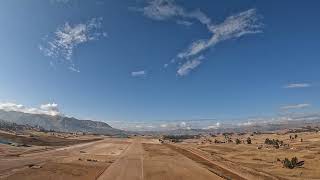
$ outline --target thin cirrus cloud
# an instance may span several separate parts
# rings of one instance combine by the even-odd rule
[[[216,124],[207,126],[207,127],[202,128],[204,129],[219,129],[221,127],[221,123],[220,122],[216,122]]]
[[[283,87],[289,89],[298,88],[306,88],[311,86],[311,84],[305,83],[291,83],[293,84],[289,84]]]
[[[190,72],[201,64],[201,60],[205,58],[202,56],[198,57],[197,57],[191,60],[188,60],[183,64],[178,67],[177,74],[180,76],[185,76],[189,74]]]
[[[142,71],[137,71],[131,72],[131,76],[134,77],[145,77],[147,74],[148,73],[144,70],[140,70]]]
[[[60,4],[65,5],[69,4],[76,3],[80,2],[80,0],[50,0],[51,3],[56,4]]]
[[[186,26],[190,26],[194,23],[193,22],[182,20],[177,20],[176,23],[182,25]]]
[[[305,104],[296,104],[292,105],[282,106],[281,109],[286,110],[297,109],[301,109],[306,108],[311,106],[311,104],[303,103]]]
[[[208,39],[200,39],[195,41],[191,43],[187,49],[177,54],[177,58],[185,62],[184,64],[178,66],[177,73],[180,76],[184,76],[197,67],[198,67],[201,62],[200,60],[189,60],[194,58],[197,56],[201,56],[204,51],[211,47],[213,47],[219,43],[231,39],[235,39],[248,34],[252,34],[261,33],[263,25],[260,21],[260,16],[258,16],[255,9],[250,9],[228,17],[220,24],[213,24],[210,18],[204,13],[199,9],[192,11],[187,11],[182,7],[178,5],[172,0],[152,0],[147,2],[146,6],[142,8],[130,8],[133,10],[144,13],[142,14],[151,19],[161,21],[173,19],[179,24],[182,24],[188,26],[192,25],[191,19],[192,20],[200,21],[199,22],[207,27],[209,33],[213,35]],[[181,73],[181,67],[193,67],[191,68],[185,68],[188,69],[187,73]],[[170,63],[174,63],[178,61],[174,61]]]
[[[72,0],[49,0],[53,3],[68,3]]]
[[[195,19],[199,21],[203,24],[210,25],[211,21],[206,15],[199,10],[191,11],[193,12],[188,12],[182,7],[176,4],[175,4],[174,0],[150,0],[152,1],[148,1],[146,6],[142,8],[131,7],[130,9],[135,11],[142,12],[145,16],[154,20],[166,20],[174,18],[176,18],[178,23],[182,21],[188,22],[189,25],[190,21],[182,20],[178,18],[193,19]]]
[[[74,24],[67,22],[63,25],[57,28],[55,32],[51,35],[47,35],[43,40],[44,42],[41,44],[39,46],[40,51],[46,56],[51,58],[57,61],[62,63],[67,64],[69,69],[76,72],[79,72],[79,70],[76,66],[72,58],[75,50],[78,45],[87,43],[91,41],[98,40],[104,37],[107,37],[107,33],[101,30],[102,28],[102,18],[93,18],[88,21],[84,23]]]
[[[41,105],[40,106],[39,108],[30,108],[23,105],[10,102],[6,102],[4,103],[0,103],[0,110],[9,111],[13,111],[26,113],[33,114],[43,114],[52,116],[61,115],[62,115],[58,107],[58,104],[54,103],[50,103]]]
[[[215,25],[211,25],[208,30],[213,34],[210,39],[204,40],[199,40],[192,43],[188,49],[178,54],[178,58],[188,58],[197,55],[210,47],[214,46],[220,42],[230,39],[237,38],[247,34],[253,34],[262,32],[261,30],[262,24],[258,22],[259,19],[254,8],[249,10],[245,11],[235,15],[228,17],[223,23]]]

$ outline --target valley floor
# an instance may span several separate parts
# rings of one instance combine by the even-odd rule
[[[288,135],[256,135],[252,137],[253,144],[238,144],[233,143],[219,144],[204,142],[207,138],[196,139],[179,143],[171,143],[167,142],[162,144],[156,139],[152,139],[140,137],[130,138],[108,138],[106,137],[101,140],[56,148],[52,147],[47,149],[34,147],[13,147],[9,145],[0,144],[0,150],[1,154],[0,163],[0,179],[17,180],[23,179],[38,180],[48,179],[61,180],[83,179],[84,180],[96,179],[117,180],[191,180],[226,179],[319,179],[320,175],[316,163],[319,162],[319,139],[317,134],[298,134],[306,139],[302,142],[295,140],[291,140],[291,148],[287,149],[274,149],[267,146],[257,149],[266,137],[277,138],[285,137]],[[302,159],[306,160],[305,166],[301,168],[289,169],[284,168],[277,158],[282,158],[295,155]],[[14,154],[16,148],[29,149],[19,153]],[[245,139],[247,135],[233,137]],[[209,137],[213,140],[222,137]]]

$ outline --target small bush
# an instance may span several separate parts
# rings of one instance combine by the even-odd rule
[[[287,158],[286,157],[283,161],[283,166],[286,168],[293,169],[294,167],[292,165],[291,161]]]
[[[297,157],[293,157],[291,161],[291,164],[295,167],[296,166],[298,162],[298,158]]]
[[[278,149],[279,147],[284,145],[283,141],[279,141],[278,139],[274,139],[270,140],[268,137],[266,140],[265,138],[265,144],[272,145],[276,148]]]
[[[251,144],[252,142],[251,143],[251,138],[249,136],[247,139],[247,144]]]
[[[210,136],[213,137],[218,137],[214,134],[211,134],[210,132]]]
[[[236,144],[241,144],[241,141],[238,139],[236,139]]]
[[[225,142],[215,139],[214,142],[215,143],[225,143]]]
[[[171,139],[171,142],[176,143],[182,142],[184,140],[180,139]]]
[[[298,161],[298,158],[296,157],[294,157],[290,160],[287,158],[284,159],[283,162],[282,161],[284,167],[287,168],[292,169],[298,167],[300,167],[304,165],[304,161]]]

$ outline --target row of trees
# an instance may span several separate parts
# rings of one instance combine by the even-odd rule
[[[200,138],[200,135],[164,135],[163,138],[163,140],[170,140],[172,142],[176,142],[174,143],[181,142],[186,139],[196,139]]]
[[[229,143],[232,143],[233,142],[231,138],[230,137],[226,137],[225,140],[227,141],[220,141],[216,139],[215,138],[214,143],[227,143],[225,142]],[[250,137],[249,136],[246,140],[247,144],[252,144],[252,141]],[[242,141],[241,140],[237,138],[235,141],[236,144],[241,144]],[[244,141],[243,142],[244,144]]]

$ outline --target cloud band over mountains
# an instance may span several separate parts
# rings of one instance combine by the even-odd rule
[[[62,115],[58,107],[58,104],[54,103],[50,103],[41,105],[39,108],[30,108],[23,105],[9,102],[4,102],[6,103],[0,103],[0,110],[9,111],[13,111],[26,113],[33,114],[43,114],[52,116],[61,115]]]

